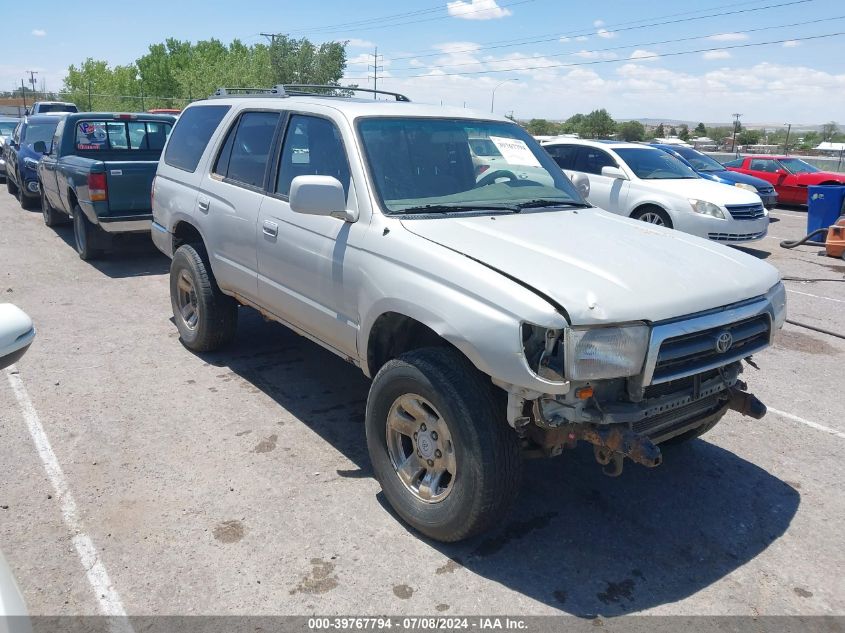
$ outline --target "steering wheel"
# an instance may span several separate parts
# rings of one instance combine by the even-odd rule
[[[476,184],[475,188],[478,188],[492,184],[499,178],[505,177],[512,181],[518,181],[518,177],[511,171],[502,169],[498,169],[488,174],[481,178]]]

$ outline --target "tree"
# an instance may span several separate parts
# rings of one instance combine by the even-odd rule
[[[535,119],[530,120],[525,129],[532,135],[535,136],[546,135],[544,136],[553,135],[557,133],[558,128],[556,124],[545,119]]]
[[[678,134],[678,138],[684,141],[688,141],[690,137],[689,129],[686,124],[682,124],[679,129]]]
[[[585,116],[578,130],[579,135],[585,138],[607,138],[613,135],[616,129],[616,123],[604,108],[599,110],[595,110]]]
[[[830,141],[839,131],[837,123],[832,121],[822,125],[821,135],[824,141]]]
[[[578,131],[585,119],[585,114],[577,113],[564,121],[561,125],[561,133],[568,133],[570,134],[578,132]]]
[[[761,137],[761,133],[759,130],[755,130],[743,129],[737,136],[737,143],[740,145],[754,145],[760,142]]]
[[[669,135],[672,137],[677,137],[678,135],[678,133],[675,127],[673,125],[670,129]]]
[[[629,121],[619,124],[618,129],[618,135],[624,140],[630,142],[641,142],[645,140],[646,129],[641,122],[633,120],[635,121]]]
[[[694,131],[695,131],[696,135],[701,136],[707,136],[707,130],[704,124],[705,123],[699,122]]]
[[[662,123],[660,123],[655,130],[655,138],[665,138],[665,132],[664,127]]]

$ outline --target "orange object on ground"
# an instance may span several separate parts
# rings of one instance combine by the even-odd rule
[[[829,227],[825,243],[827,255],[832,257],[836,257],[845,259],[845,216],[841,216],[835,223]]]

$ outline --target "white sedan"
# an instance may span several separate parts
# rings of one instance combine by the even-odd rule
[[[766,236],[769,224],[768,214],[759,196],[755,193],[703,179],[685,164],[659,149],[634,143],[566,139],[547,142],[543,146],[570,178],[577,174],[585,174],[590,180],[589,201],[595,206],[614,213],[679,230],[690,234],[724,243],[738,243],[759,240]]]

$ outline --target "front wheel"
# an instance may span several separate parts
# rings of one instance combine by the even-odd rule
[[[9,194],[13,196],[17,196],[18,188],[15,183],[13,183],[9,174],[7,172],[6,179],[6,187]]]
[[[205,252],[201,247],[197,248],[191,245],[183,245],[178,248],[172,260],[170,272],[170,287],[172,307],[176,324],[183,344],[191,350],[199,352],[213,351],[231,342],[236,333],[238,303],[232,298],[222,293],[215,280]]]
[[[389,503],[409,525],[431,538],[446,542],[462,540],[490,528],[504,516],[519,490],[521,467],[518,438],[504,418],[504,406],[497,406],[492,384],[458,351],[444,348],[428,348],[410,352],[385,364],[374,379],[368,397],[365,423],[368,449],[375,474]]]
[[[632,218],[659,226],[664,226],[667,228],[674,228],[670,217],[664,210],[658,207],[649,206],[639,209],[632,214]]]

